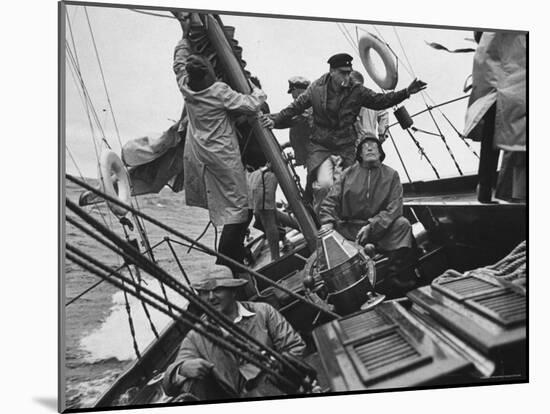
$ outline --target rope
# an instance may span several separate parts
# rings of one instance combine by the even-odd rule
[[[152,330],[156,338],[158,339],[159,337],[158,333],[151,319],[150,313],[149,312],[145,304],[146,303],[141,302],[142,307],[151,327]],[[128,232],[127,233],[126,226],[121,222],[122,226],[127,242],[131,243]],[[134,276],[130,266],[127,263],[126,267],[132,280],[134,280]],[[139,285],[141,285],[142,279],[139,270],[139,268],[136,268],[136,272],[138,277]],[[137,239],[135,242],[136,242],[137,245]],[[168,298],[165,295],[166,299]]]
[[[261,280],[267,284],[286,293],[292,297],[334,318],[340,317],[335,313],[310,301],[294,292],[278,284],[267,277],[245,266],[241,263],[225,255],[219,253],[198,242],[194,242],[191,238],[172,228],[162,223],[150,216],[144,213],[136,211],[133,207],[126,204],[115,198],[103,193],[100,191],[68,174],[65,175],[67,179],[87,189],[109,201],[121,206],[134,213],[139,215],[146,220],[168,232],[177,236],[182,239],[199,247],[209,254],[217,257],[227,262],[238,269],[248,273],[256,278]],[[65,201],[79,210],[82,210],[68,199]]]
[[[171,242],[190,249],[195,250],[202,253],[209,254],[209,252],[202,249],[196,246],[193,246],[193,244],[189,244],[178,241],[179,240],[170,239]],[[215,225],[214,228],[216,228]]]
[[[479,159],[479,155],[477,153],[471,146],[467,141],[465,136],[459,132],[457,128],[454,125],[443,112],[438,107],[438,110],[443,117],[449,124],[461,140],[475,156]],[[431,98],[429,99],[433,101]]]
[[[261,369],[267,372],[282,383],[294,388],[293,384],[274,370],[266,363],[261,361],[266,357],[262,354],[249,348],[244,343],[244,350],[238,348],[233,343],[237,342],[234,337],[230,336],[222,338],[219,331],[213,326],[209,324],[192,314],[178,307],[175,309],[180,313],[179,317],[172,312],[161,306],[150,298],[144,297],[142,293],[145,293],[164,305],[163,299],[148,289],[142,289],[142,291],[132,290],[125,286],[124,281],[131,284],[130,281],[119,274],[115,275],[121,280],[120,282],[110,278],[100,271],[97,268],[104,270],[103,265],[83,252],[68,244],[67,248],[69,252],[67,255],[68,258],[82,267],[107,281],[122,290],[129,293],[170,317],[178,323],[183,323],[185,327],[194,330],[215,344],[232,353],[237,355]],[[98,268],[91,266],[79,258],[83,258]]]
[[[152,320],[150,313],[146,304],[142,301],[140,301],[145,314],[148,321],[151,329],[157,339],[159,338],[159,334]],[[136,268],[136,272],[138,280],[138,285],[141,289],[141,285],[142,279],[138,268]],[[126,266],[132,280],[134,280],[134,277],[132,272],[130,266]]]
[[[190,287],[191,283],[190,280],[185,271],[175,251],[169,238],[165,236],[165,239],[164,239],[167,243],[179,268],[187,283]]]
[[[206,233],[211,224],[213,224],[211,220],[210,220],[205,227],[201,233],[195,240],[195,242],[201,241],[200,240]],[[188,248],[187,254],[189,254],[193,247],[192,245]]]
[[[401,156],[399,149],[398,149],[393,136],[388,127],[387,132],[389,133],[391,141],[394,147],[402,166],[404,170],[406,175],[409,182],[412,183],[412,181],[405,164],[403,159]]]
[[[146,247],[146,254],[148,254],[153,262],[156,262],[153,251],[150,247],[150,243],[147,234],[145,223],[140,220],[139,216],[133,215],[137,229],[138,229],[138,233],[143,243]],[[159,281],[159,285],[164,296],[167,301],[168,301],[167,293],[165,287],[162,282]],[[135,195],[133,198],[133,202],[135,202],[137,210],[141,211],[140,208],[137,197]]]
[[[157,265],[143,256],[130,244],[126,242],[117,235],[90,216],[85,213],[81,208],[67,199],[66,201],[67,207],[110,241],[106,241],[82,225],[76,224],[81,230],[130,262],[140,267],[157,279],[164,281],[169,287],[184,297],[192,304],[196,306],[200,309],[212,320],[232,334],[236,337],[245,338],[245,340],[263,348],[275,358],[292,370],[295,370],[294,366],[288,363],[283,356],[269,348],[228,320],[224,315],[220,313],[199,297],[196,296],[192,290],[182,284]]]
[[[429,158],[426,154],[423,148],[411,132],[410,129],[406,129],[406,130],[410,137],[411,138],[418,149],[422,157],[424,157],[429,164],[432,168],[435,174],[439,180],[440,176],[437,170]]]
[[[138,347],[133,320],[131,313],[131,309],[129,303],[126,290],[124,289],[123,288],[125,302],[125,306],[128,318],[128,321],[132,338],[134,351],[138,359],[141,359],[141,355]]]
[[[444,144],[456,167],[458,171],[462,177],[463,173],[452,151],[447,142],[447,141],[433,115],[432,111],[428,109],[428,113],[429,113],[432,120],[440,135],[440,137]],[[426,105],[426,107],[429,107],[427,103],[424,98],[424,100]]]

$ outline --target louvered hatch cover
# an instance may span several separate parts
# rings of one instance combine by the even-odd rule
[[[367,385],[384,377],[396,374],[406,369],[410,369],[414,366],[430,362],[433,358],[415,346],[402,332],[398,327],[393,327],[392,329],[383,331],[378,334],[356,342],[347,346],[346,348],[364,384]]]
[[[476,276],[464,276],[434,284],[431,286],[435,289],[459,301],[460,301],[485,293],[493,292],[503,289],[497,284]]]
[[[466,304],[495,321],[507,327],[513,325],[524,323],[526,320],[526,296],[514,291],[507,289],[477,297],[466,301]]]
[[[352,342],[385,328],[395,325],[375,309],[368,312],[364,312],[341,320],[339,322],[340,327],[344,335],[343,342],[345,344]]]

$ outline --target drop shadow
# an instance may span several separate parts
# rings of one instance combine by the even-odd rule
[[[39,404],[48,409],[52,410],[53,412],[57,412],[58,407],[57,406],[57,398],[51,397],[33,397],[33,401],[34,401]]]

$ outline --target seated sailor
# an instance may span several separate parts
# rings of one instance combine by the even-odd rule
[[[373,243],[377,250],[388,255],[394,268],[389,270],[395,272],[411,259],[413,240],[411,225],[403,215],[403,189],[398,173],[381,162],[386,158],[380,142],[374,135],[368,135],[358,144],[356,156],[357,162],[344,171],[323,202],[320,209],[320,219],[323,229],[335,229],[347,239],[354,240],[362,245]],[[413,281],[400,279],[396,274],[390,275],[393,284],[402,289],[412,288]]]
[[[165,371],[163,385],[166,394],[170,396],[187,395],[191,394],[197,399],[203,400],[245,397],[256,397],[285,394],[257,367],[247,362],[216,345],[195,331],[190,331],[183,340],[175,360]],[[259,341],[277,352],[300,358],[305,350],[305,344],[299,335],[276,309],[266,303],[241,302],[236,300],[237,289],[248,282],[243,279],[235,279],[229,267],[218,265],[205,280],[193,285],[201,297],[230,320]],[[229,335],[224,331],[220,329],[220,335]]]

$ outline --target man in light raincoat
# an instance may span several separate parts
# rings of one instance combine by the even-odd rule
[[[210,62],[204,57],[191,53],[191,48],[187,37],[191,21],[184,15],[179,18],[183,31],[183,37],[175,47],[173,68],[176,75],[178,85],[184,97],[188,122],[184,158],[186,205],[208,208],[212,223],[216,226],[224,225],[219,244],[218,251],[242,263],[245,255],[243,243],[248,224],[248,200],[245,170],[242,162],[234,123],[228,111],[256,113],[266,98],[265,93],[258,88],[253,87],[252,93],[247,95],[236,92],[223,82],[217,80]]]

